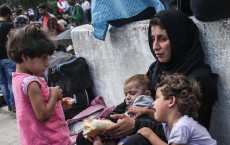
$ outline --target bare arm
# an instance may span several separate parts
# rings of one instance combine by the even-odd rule
[[[149,140],[152,145],[168,145],[168,144],[164,142],[150,129],[146,127],[143,127],[145,128],[141,128],[140,131],[139,129],[137,133],[140,134]]]
[[[50,100],[49,98],[48,102],[45,102],[43,97],[41,93],[40,87],[37,82],[31,82],[28,87],[28,92],[29,98],[31,102],[31,104],[38,120],[41,121],[47,121],[49,119],[53,112],[57,101],[61,99],[62,97],[62,90],[58,87],[54,87],[50,88]]]
[[[169,145],[162,140],[150,129],[146,127],[142,127],[144,128],[139,129],[137,133],[140,134],[150,141],[151,144],[154,145]],[[174,144],[169,144],[172,145],[186,145],[184,144],[176,144],[172,143]]]
[[[131,113],[136,115],[136,119],[137,118],[143,115],[147,115],[148,116],[152,119],[154,119],[154,111],[151,109],[147,109],[142,107],[136,106],[132,106],[128,109],[128,113]]]

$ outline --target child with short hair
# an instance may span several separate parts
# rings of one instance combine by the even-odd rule
[[[216,140],[212,139],[208,131],[204,127],[194,120],[198,115],[198,110],[200,106],[201,89],[199,83],[193,79],[190,79],[184,75],[175,73],[170,75],[169,74],[165,74],[161,76],[161,81],[157,84],[156,88],[156,99],[153,103],[153,108],[155,111],[154,115],[154,119],[162,123],[165,134],[168,141],[168,144],[173,145],[193,145],[197,144],[202,145],[215,145],[217,144]],[[152,145],[168,145],[164,142],[150,129],[145,127],[139,130],[138,133],[142,135],[149,140]]]
[[[136,114],[134,113],[129,113],[129,111],[128,111],[131,107],[138,106],[140,106],[137,108],[144,108],[148,109],[152,107],[153,99],[151,95],[151,91],[149,90],[150,86],[150,81],[147,75],[143,74],[137,74],[129,78],[124,82],[124,86],[123,88],[125,96],[125,101],[127,105],[127,107],[124,114],[125,114],[130,117],[134,118],[138,117],[140,119],[150,119],[148,116],[148,114],[143,114],[136,116]],[[105,142],[104,145],[111,144],[113,144],[122,145],[126,138],[122,138],[117,143],[109,141],[110,142]],[[94,145],[102,145],[101,139],[97,137],[94,141]]]
[[[53,54],[56,47],[54,41],[52,41],[46,33],[41,29],[41,25],[35,23],[22,28],[18,29],[10,33],[9,39],[7,43],[7,49],[8,55],[16,64],[16,72],[12,74],[13,91],[15,95],[15,100],[17,112],[16,114],[19,131],[20,139],[20,144],[25,145],[30,145],[34,144],[45,145],[49,144],[56,145],[70,145],[70,134],[63,112],[63,110],[59,101],[62,99],[62,89],[59,87],[48,87],[46,83],[44,78],[40,77],[44,72],[49,65],[48,60],[48,56]]]
[[[133,113],[129,113],[128,109],[129,110],[132,106],[137,106],[143,108],[151,108],[152,106],[153,99],[151,95],[151,91],[149,90],[150,86],[150,81],[147,75],[143,74],[137,74],[127,79],[124,84],[124,87],[125,101],[128,107],[127,108],[125,114],[133,118],[140,117]],[[146,116],[144,117],[145,119],[146,117]],[[144,115],[146,114],[141,114]],[[143,119],[143,116],[141,116],[142,117]]]

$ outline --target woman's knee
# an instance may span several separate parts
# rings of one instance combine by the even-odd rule
[[[123,145],[151,145],[151,144],[146,138],[141,135],[138,134],[134,134],[134,135],[129,136]]]

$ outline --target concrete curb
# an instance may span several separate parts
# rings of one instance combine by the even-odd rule
[[[4,107],[0,107],[0,114],[6,114],[11,112],[8,110],[8,106],[2,106]]]

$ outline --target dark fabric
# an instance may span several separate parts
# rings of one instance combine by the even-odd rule
[[[155,8],[153,7],[149,7],[147,8],[138,14],[134,16],[129,18],[125,18],[121,19],[108,21],[108,23],[112,25],[113,26],[119,27],[132,22],[144,20],[149,19],[156,13],[155,10]]]
[[[230,1],[228,0],[211,0],[213,1],[207,0],[190,0],[191,10],[193,11],[194,15],[198,20],[205,21],[212,21],[221,19],[230,17]]]
[[[129,136],[126,141],[123,145],[151,145],[151,143],[147,140],[149,139],[147,139],[143,136],[138,134],[134,134],[134,135]]]
[[[0,59],[8,59],[6,48],[7,36],[10,31],[14,26],[13,23],[9,23],[2,21],[0,21]]]
[[[154,131],[156,135],[164,141],[167,142],[167,140],[164,133],[162,124],[156,121],[146,120],[141,120],[137,119],[135,122],[135,132],[136,132],[140,129],[144,127],[147,127]]]
[[[189,16],[193,16],[191,15],[193,14],[191,10],[190,1],[193,1],[191,0],[177,0],[177,6],[178,10],[179,10],[185,13]]]
[[[156,61],[151,65],[147,74],[151,79],[151,87],[154,89],[159,77],[162,73],[182,73],[186,75],[190,76],[200,82],[202,89],[202,105],[199,111],[199,115],[198,122],[204,126],[208,129],[209,127],[210,118],[212,110],[212,106],[217,98],[217,83],[218,75],[211,72],[210,66],[204,63],[204,55],[202,47],[200,43],[199,36],[199,32],[197,27],[192,20],[188,18],[186,14],[176,10],[165,10],[156,14],[155,16],[160,18],[164,26],[167,31],[171,46],[171,57],[169,62],[164,64],[159,62],[153,50],[152,45],[152,41],[150,27],[149,30],[149,44],[154,57],[155,57]]]
[[[49,69],[48,85],[51,86],[59,86],[62,88],[63,92],[63,97],[67,97],[76,98],[76,103],[75,103],[68,109],[64,109],[64,112],[66,120],[70,119],[83,110],[87,108],[90,104],[90,103],[95,97],[92,90],[92,82],[91,77],[89,73],[89,70],[88,65],[84,57],[77,57],[79,58],[74,58],[74,59],[57,65],[52,68]]]
[[[177,0],[160,0],[161,4],[162,3],[166,10],[167,9],[177,9]]]
[[[94,144],[90,141],[84,138],[86,137],[83,136],[83,132],[80,132],[77,137],[76,140],[76,144],[79,145],[92,145]]]
[[[190,3],[191,0],[160,0],[163,5],[164,5],[165,9],[172,9],[179,10],[185,13],[190,16],[194,15],[193,14],[191,10]]]
[[[105,118],[110,120],[114,122],[117,122],[117,120],[111,118],[110,115],[117,114],[121,114],[125,113],[127,106],[128,105],[124,102],[126,101],[123,102],[115,107],[115,109],[107,116]]]

